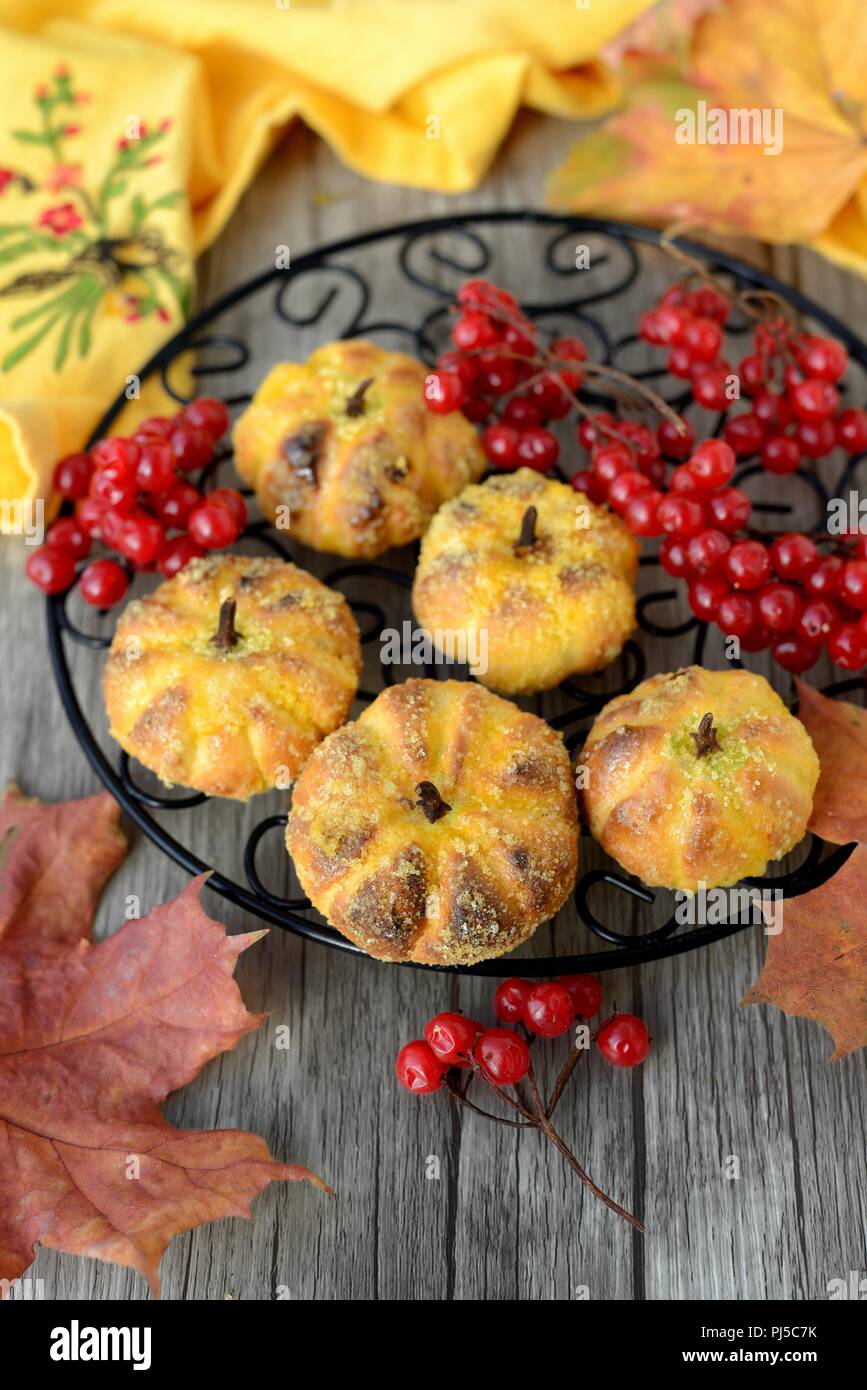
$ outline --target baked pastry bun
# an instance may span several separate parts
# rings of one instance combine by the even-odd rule
[[[808,733],[762,676],[740,669],[713,671],[694,666],[669,674],[656,675],[606,705],[596,719],[583,750],[582,807],[592,834],[625,869],[652,885],[684,890],[729,886],[744,877],[762,875],[769,861],[779,859],[800,842],[807,828],[820,765]]]
[[[293,536],[315,549],[352,557],[373,557],[419,538],[438,505],[484,472],[485,462],[474,427],[458,412],[440,416],[426,409],[423,392],[427,369],[413,358],[360,339],[331,343],[315,351],[306,363],[282,363],[273,368],[238,421],[233,436],[237,472],[254,489],[264,514],[277,525],[288,525]]]
[[[436,632],[465,634],[466,649],[484,656],[473,670],[480,682],[507,695],[528,694],[552,688],[571,675],[599,670],[615,659],[635,624],[634,582],[639,545],[621,520],[560,481],[545,479],[529,468],[493,476],[480,485],[469,486],[437,512],[423,540],[413,588],[413,608],[419,622],[436,641]]]
[[[333,926],[372,956],[389,961],[414,961],[444,965],[469,964],[509,952],[559,909],[574,886],[578,857],[577,802],[563,739],[542,720],[470,682],[413,679],[383,691],[357,719],[329,736],[313,754],[294,789],[286,839],[302,889]]]
[[[348,718],[362,666],[358,628],[345,598],[303,570],[277,559],[220,554],[191,562],[147,597],[130,602],[119,619],[104,673],[104,692],[111,733],[124,749],[171,786],[177,782],[212,795],[243,799],[276,786],[289,787],[318,741]]]

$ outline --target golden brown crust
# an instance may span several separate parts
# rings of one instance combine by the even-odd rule
[[[558,481],[546,479],[526,468],[466,487],[459,496],[439,509],[424,537],[413,589],[413,605],[418,622],[434,636],[437,631],[464,634],[468,651],[487,649],[487,669],[474,671],[480,682],[505,694],[527,694],[551,688],[572,675],[598,670],[616,658],[635,623],[634,586],[638,545],[619,518]],[[518,546],[523,518],[530,506],[536,508],[535,541],[531,547]]]
[[[358,627],[344,598],[306,572],[279,559],[220,554],[194,561],[148,596],[128,603],[117,626],[102,680],[111,733],[121,746],[169,785],[179,783],[211,794],[245,800],[251,795],[294,780],[315,745],[348,717],[362,667]],[[230,598],[235,601],[238,644],[223,651],[213,643],[223,602]]]
[[[580,759],[585,769],[580,803],[592,833],[621,865],[651,885],[687,890],[729,886],[744,877],[762,875],[769,861],[781,858],[803,838],[810,815],[820,766],[808,734],[763,677],[744,670],[713,671],[691,667],[673,673],[656,675],[605,706],[594,723]],[[711,713],[718,746],[699,756],[696,738],[703,717]]]
[[[563,739],[544,722],[471,682],[411,680],[382,692],[357,720],[328,736],[313,755],[295,786],[286,839],[302,888],[331,924],[370,954],[385,960],[448,964],[473,963],[511,950],[558,910],[573,887],[578,861],[577,803]],[[450,808],[431,821],[420,804],[419,783],[430,782]]]
[[[315,549],[344,555],[373,558],[391,547],[410,543],[422,534],[437,506],[484,472],[484,458],[473,426],[458,412],[443,416],[428,411],[423,397],[426,368],[412,358],[359,339],[328,344],[314,352],[306,363],[283,363],[274,367],[237,423],[233,435],[237,471],[255,490],[264,514],[279,524],[283,518],[277,508],[288,508],[291,535]]]

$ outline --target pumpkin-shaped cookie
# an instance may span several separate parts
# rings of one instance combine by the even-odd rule
[[[358,628],[345,598],[303,570],[275,558],[217,555],[190,563],[147,597],[130,602],[119,619],[104,674],[104,691],[111,732],[124,749],[171,786],[176,782],[212,794],[240,799],[293,781],[317,742],[347,719],[362,666]]]
[[[577,805],[568,756],[561,738],[543,721],[471,682],[411,680],[382,692],[359,718],[322,741],[295,786],[286,842],[304,891],[331,924],[371,955],[389,961],[466,964],[503,954],[519,944],[559,909],[573,887],[578,861]]]
[[[592,834],[622,866],[649,884],[690,891],[732,885],[743,877],[762,875],[769,861],[781,858],[804,837],[820,766],[808,733],[762,676],[743,670],[710,671],[696,666],[652,677],[605,706],[595,721],[583,751],[582,804]]]
[[[482,656],[472,670],[480,681],[505,694],[527,694],[551,688],[569,676],[598,670],[614,660],[635,624],[634,582],[638,545],[620,519],[561,482],[546,479],[528,468],[493,476],[480,485],[471,485],[437,512],[424,538],[412,593],[415,615],[436,643],[438,633],[463,634],[467,650]]]
[[[458,412],[440,416],[429,411],[424,402],[425,366],[403,353],[389,352],[361,339],[331,343],[315,351],[306,363],[284,363],[273,367],[236,425],[233,436],[237,471],[254,489],[261,507],[268,518],[314,549],[349,556],[370,558],[419,538],[440,503],[456,494],[466,483],[481,476],[486,466],[474,427]]]

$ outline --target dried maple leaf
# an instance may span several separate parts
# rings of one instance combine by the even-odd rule
[[[127,853],[127,840],[120,827],[118,806],[107,792],[83,799],[46,805],[24,795],[15,783],[8,783],[0,799],[0,940],[7,948],[12,942],[31,943],[35,940],[71,944],[89,934],[102,888]]]
[[[799,717],[807,728],[820,761],[821,771],[814,797],[809,829],[822,838],[835,844],[845,844],[852,841],[867,842],[867,711],[847,702],[825,697],[804,682],[798,680]]]
[[[771,1003],[788,1013],[815,1019],[832,1035],[836,1046],[830,1060],[838,1059],[867,1044],[867,846],[859,845],[842,867],[822,887],[784,902],[781,932],[769,936],[765,967],[740,1004]]]
[[[627,63],[626,108],[577,145],[549,181],[549,201],[572,211],[602,211],[622,217],[692,223],[772,242],[805,241],[817,237],[863,183],[867,169],[864,104],[867,99],[867,67],[862,60],[867,34],[867,9],[861,0],[837,0],[829,7],[798,0],[732,0],[720,10],[704,15],[696,24],[686,76],[674,61],[664,64],[646,55]],[[741,143],[677,142],[680,111],[699,112],[698,102],[726,112],[758,112],[770,122],[765,137]],[[764,153],[773,138],[776,111],[783,112],[779,153]]]
[[[247,1012],[232,976],[237,955],[265,933],[231,937],[202,911],[199,898],[204,877],[192,881],[174,901],[164,904],[97,945],[84,941],[47,955],[0,947],[0,1279],[16,1280],[32,1261],[34,1244],[131,1266],[143,1273],[158,1294],[158,1263],[173,1234],[225,1215],[250,1215],[250,1200],[272,1181],[305,1179],[328,1191],[306,1168],[274,1162],[262,1138],[237,1130],[197,1132],[174,1130],[160,1114],[167,1094],[189,1083],[208,1060],[232,1048],[262,1020]]]

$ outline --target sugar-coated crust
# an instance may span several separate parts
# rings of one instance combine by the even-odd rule
[[[409,960],[437,964],[466,964],[500,955],[514,948],[560,908],[574,885],[578,859],[577,803],[568,758],[562,738],[543,721],[471,682],[411,680],[383,691],[356,721],[332,733],[315,751],[295,787],[286,840],[303,890],[329,922],[372,956],[391,961]],[[429,781],[451,809],[431,822],[419,805],[418,785]]]
[[[346,599],[303,570],[279,559],[220,554],[193,562],[147,597],[129,602],[119,620],[104,673],[104,693],[112,737],[168,785],[183,784],[211,794],[240,799],[293,781],[318,741],[347,719],[362,667],[358,629]],[[237,646],[223,650],[213,645],[222,602],[230,598],[236,601]]]
[[[370,558],[420,537],[438,505],[484,472],[484,459],[474,427],[458,412],[440,416],[426,409],[423,396],[426,367],[410,357],[359,339],[325,344],[304,363],[282,363],[273,368],[238,421],[233,434],[236,465],[241,477],[255,489],[260,506],[271,520],[281,522],[278,507],[288,508],[291,535],[319,551]],[[297,449],[298,430],[311,432],[315,457],[312,467],[305,466],[305,451]],[[356,390],[370,378],[359,414],[346,413]]]
[[[413,607],[419,623],[434,635],[438,630],[468,634],[487,634],[487,672],[476,672],[482,683],[505,694],[528,694],[552,688],[569,676],[599,670],[615,659],[635,624],[634,580],[638,553],[637,543],[620,519],[561,482],[544,478],[529,468],[491,477],[480,485],[470,485],[438,511],[424,537],[413,589]],[[536,544],[515,550],[524,514],[530,506],[537,508]]]
[[[769,861],[780,859],[802,839],[808,823],[820,765],[808,733],[762,676],[740,669],[713,671],[694,666],[669,674],[656,675],[607,704],[596,719],[579,760],[586,769],[580,794],[584,815],[595,838],[622,866],[651,885],[686,890],[729,886],[744,877],[762,875]],[[718,747],[698,758],[693,736],[707,713],[712,713]]]

